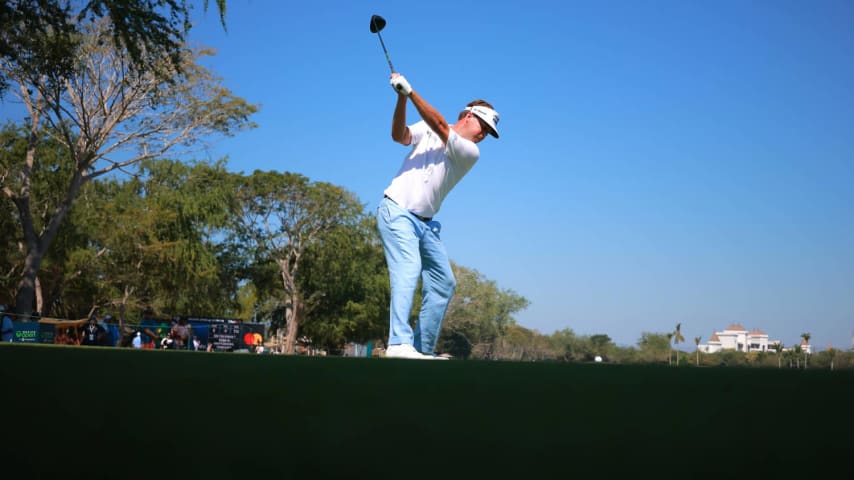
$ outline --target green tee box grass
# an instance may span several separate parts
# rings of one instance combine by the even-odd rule
[[[852,416],[854,372],[732,368],[674,368],[650,366],[469,361],[419,361],[372,358],[299,357],[244,354],[48,346],[14,344],[1,346],[3,455],[34,478],[84,472],[105,478],[151,478],[180,476],[194,478],[243,478],[250,474],[333,476],[470,477],[527,475],[555,472],[562,478],[585,473],[607,476],[664,472],[707,475],[755,472],[762,477],[821,472],[833,467],[848,469],[854,436]]]

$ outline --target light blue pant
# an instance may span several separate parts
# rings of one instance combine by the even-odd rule
[[[403,344],[412,344],[416,350],[428,354],[433,354],[447,308],[455,289],[456,283],[445,248],[440,239],[441,223],[434,221],[424,222],[389,199],[384,198],[377,209],[377,222],[384,249],[391,282],[390,327],[388,345]],[[414,330],[410,327],[409,318],[419,277],[422,281],[422,303],[418,320]]]

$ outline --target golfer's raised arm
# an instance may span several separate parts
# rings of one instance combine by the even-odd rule
[[[441,139],[443,143],[447,143],[450,128],[445,119],[440,113],[423,99],[418,93],[413,90],[409,95],[409,97],[423,119],[428,125]]]
[[[450,128],[442,115],[414,91],[409,83],[403,75],[395,72],[391,74],[390,84],[398,94],[398,108],[400,107],[400,103],[401,98],[410,98],[418,111],[421,117],[434,132],[438,134],[443,143],[447,143]],[[405,122],[405,110],[402,114]],[[393,126],[393,139],[394,137],[394,124]]]
[[[409,145],[411,142],[411,134],[406,124],[406,114],[407,96],[399,93],[397,100],[393,116],[391,135],[393,140],[404,145]]]

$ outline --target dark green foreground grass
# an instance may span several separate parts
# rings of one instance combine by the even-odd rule
[[[549,474],[550,478],[574,478],[589,474],[605,479],[619,474],[683,476],[746,475],[762,478],[849,469],[854,446],[854,372],[721,368],[713,369],[463,361],[429,362],[384,359],[297,357],[19,345],[0,345],[3,455],[25,474],[14,478],[56,477],[63,473],[96,478],[266,478],[349,476],[387,478],[501,478]]]

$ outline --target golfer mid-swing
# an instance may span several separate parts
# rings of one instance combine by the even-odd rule
[[[497,125],[500,117],[489,103],[479,99],[469,103],[451,127],[444,117],[415,92],[403,76],[393,72],[390,83],[398,95],[393,117],[391,133],[394,141],[412,147],[395,177],[385,191],[377,212],[378,227],[382,240],[391,282],[390,326],[386,357],[417,359],[445,359],[434,354],[442,323],[456,284],[448,256],[440,238],[441,224],[433,220],[447,194],[473,166],[479,157],[478,143],[488,134],[498,138]],[[422,303],[417,324],[413,330],[408,322],[419,277],[422,281]],[[406,126],[407,99],[411,100],[423,120]]]

